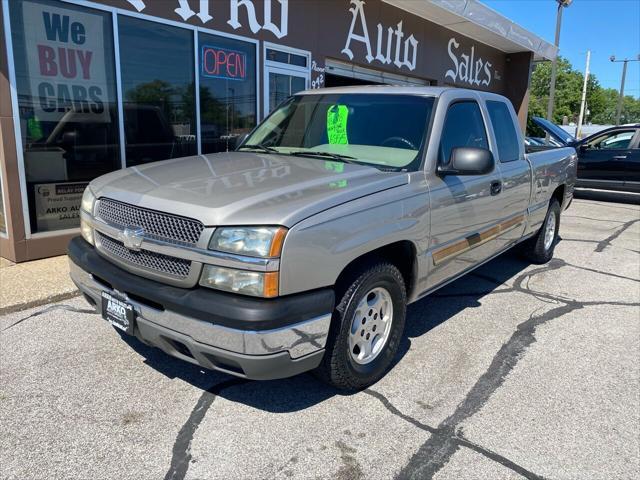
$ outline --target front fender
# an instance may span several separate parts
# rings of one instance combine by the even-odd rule
[[[400,241],[408,240],[412,242],[418,254],[427,250],[429,231],[429,196],[426,188],[410,184],[374,194],[333,208],[302,221],[290,229],[284,244],[280,268],[280,295],[286,295],[334,285],[339,275],[348,264],[365,254],[384,246]],[[418,276],[425,275],[418,264]]]

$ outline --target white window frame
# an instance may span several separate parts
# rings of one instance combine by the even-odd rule
[[[100,4],[87,0],[60,0],[60,2],[110,13],[112,20],[112,25],[116,88],[116,100],[118,107],[119,136],[121,159],[121,168],[126,168],[123,98],[122,93],[122,81],[120,67],[120,54],[118,20],[118,15],[127,16],[193,31],[194,69],[197,148],[197,154],[201,154],[200,115],[199,80],[198,55],[199,50],[198,33],[210,34],[255,45],[256,89],[256,122],[260,122],[261,91],[259,81],[261,73],[260,50],[260,40],[203,27],[166,19],[107,5]],[[13,115],[14,129],[21,197],[26,239],[32,239],[59,236],[72,233],[79,233],[79,228],[74,228],[41,232],[32,232],[31,230],[23,147],[22,143],[17,89],[9,9],[9,0],[0,0],[3,11],[3,17],[9,76],[9,85]]]
[[[305,89],[309,89],[311,80],[311,52],[304,50],[268,42],[263,42],[262,55],[264,59],[264,66],[263,89],[264,93],[263,112],[263,118],[269,114],[269,73],[279,73],[287,75],[300,77],[305,79]],[[303,56],[307,59],[307,66],[303,67],[284,63],[270,60],[267,59],[267,49]]]
[[[5,193],[6,189],[3,180],[3,170],[0,164],[0,198],[2,201],[2,212],[4,220],[5,227],[5,231],[0,231],[0,238],[5,238],[5,239],[9,238],[9,232],[7,220],[6,207],[6,198]],[[2,145],[2,132],[0,129],[0,145]]]

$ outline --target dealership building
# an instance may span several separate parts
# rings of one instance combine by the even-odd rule
[[[62,254],[70,238],[78,234],[80,198],[90,180],[113,170],[171,158],[225,151],[233,148],[238,137],[248,132],[286,97],[301,90],[338,86],[371,84],[456,86],[500,93],[511,99],[523,127],[526,121],[529,83],[533,62],[553,59],[557,48],[475,0],[2,0],[0,16],[0,256],[18,262]]]

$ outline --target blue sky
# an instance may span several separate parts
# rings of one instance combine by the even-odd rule
[[[560,41],[560,54],[570,60],[575,69],[584,71],[587,49],[591,50],[591,71],[604,87],[619,89],[621,79],[622,63],[610,63],[609,58],[613,53],[618,58],[636,58],[640,51],[640,0],[574,0],[572,4],[563,11]],[[552,44],[554,40],[557,4],[555,0],[482,0],[485,4],[529,30],[534,32]],[[628,63],[625,93],[640,98],[640,62]]]

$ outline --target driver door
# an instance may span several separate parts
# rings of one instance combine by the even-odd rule
[[[493,171],[482,175],[447,175],[443,177],[433,172],[429,172],[429,184],[431,200],[431,217],[430,260],[428,282],[429,289],[476,265],[494,255],[499,250],[496,226],[501,215],[503,205],[495,200],[502,190],[502,180],[499,166],[497,162]],[[481,108],[477,98],[465,100],[455,100],[448,105],[444,119],[438,151],[438,164],[444,164],[449,157],[453,148],[460,147],[490,148],[489,138]],[[438,132],[434,131],[432,135],[437,138]]]
[[[632,142],[637,130],[633,129],[620,129],[599,136],[581,145],[579,149],[578,178],[585,186],[594,185],[604,182],[625,182],[627,173],[627,163],[631,160],[632,152]]]

